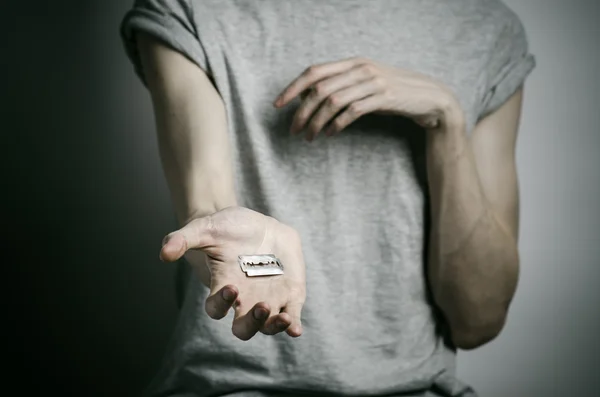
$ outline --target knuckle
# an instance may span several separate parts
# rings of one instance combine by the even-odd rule
[[[369,62],[366,62],[361,65],[361,69],[365,75],[375,75],[377,69],[376,68],[373,64]]]
[[[305,70],[304,74],[307,76],[312,76],[317,73],[317,67],[316,65],[312,65],[308,67]]]
[[[335,108],[340,104],[341,100],[340,96],[335,94],[334,95],[330,95],[326,100],[326,105],[330,107]]]
[[[360,115],[362,111],[362,105],[358,102],[354,102],[348,107],[348,111],[351,116],[355,117]]]
[[[394,96],[392,90],[391,90],[386,87],[385,86],[382,92],[382,97],[383,97],[385,101],[390,101],[394,99]]]
[[[383,77],[378,75],[379,76],[375,76],[372,81],[375,86],[376,87],[382,89],[386,87],[385,80]]]
[[[325,83],[318,83],[313,86],[313,90],[312,90],[315,96],[323,96],[325,95],[327,91],[327,87]]]
[[[344,124],[343,117],[340,116],[333,121],[331,126],[335,132],[339,132],[344,126]]]

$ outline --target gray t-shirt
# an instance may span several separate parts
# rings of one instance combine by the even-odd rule
[[[151,396],[252,396],[295,395],[414,396],[475,396],[475,391],[455,378],[455,351],[445,335],[445,325],[432,303],[426,280],[426,251],[428,219],[424,131],[401,117],[366,115],[334,138],[321,137],[311,143],[287,133],[298,101],[279,111],[271,105],[277,94],[309,65],[358,56],[432,76],[453,89],[466,113],[468,134],[480,118],[495,110],[515,92],[535,65],[534,58],[529,54],[524,30],[517,16],[498,0],[288,0],[139,0],[123,21],[122,34],[126,49],[143,81],[143,74],[134,39],[134,30],[147,31],[190,59],[211,76],[226,106],[239,205],[264,213],[296,228],[302,237],[307,270],[307,299],[303,314],[304,334],[295,340],[284,334],[269,337],[261,334],[246,342],[236,339],[231,332],[232,313],[218,322],[208,317],[203,308],[208,289],[193,277],[163,366],[148,391]]]

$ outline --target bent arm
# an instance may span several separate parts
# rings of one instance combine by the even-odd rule
[[[164,173],[167,181],[175,211],[180,227],[186,224],[192,219],[211,214],[229,206],[237,205],[234,186],[230,144],[228,138],[226,113],[222,99],[205,72],[199,67],[181,54],[165,46],[150,36],[142,33],[138,33],[137,40],[146,82],[151,95],[154,111],[159,150]],[[196,262],[201,258],[200,253],[190,251],[191,261]],[[202,281],[207,284],[206,274],[201,275]]]
[[[503,328],[510,303],[516,288],[519,269],[519,256],[517,247],[518,229],[518,185],[515,160],[515,147],[523,92],[519,90],[499,109],[479,122],[470,140],[461,128],[432,132],[428,137],[428,170],[432,203],[432,226],[430,252],[429,276],[435,301],[446,316],[454,343],[458,348],[469,349],[475,348],[495,338]]]

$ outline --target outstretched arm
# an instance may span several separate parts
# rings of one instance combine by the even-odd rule
[[[161,160],[179,222],[185,224],[189,219],[215,212],[225,207],[236,204],[234,189],[231,152],[227,132],[227,123],[225,109],[222,99],[205,72],[184,56],[143,33],[138,33],[138,45],[147,85],[151,94],[155,117]]]
[[[152,98],[161,160],[180,227],[186,224],[192,219],[211,214],[229,206],[237,205],[234,187],[231,152],[227,132],[227,123],[224,105],[219,94],[204,71],[183,55],[163,45],[154,38],[143,33],[137,33],[137,41],[146,82]],[[199,273],[202,281],[205,285],[210,286],[210,275],[203,264],[204,260],[202,253],[190,251],[186,255]]]
[[[211,290],[205,302],[205,311],[212,319],[222,319],[233,306],[234,312],[232,334],[243,340],[251,339],[258,331],[271,336],[284,331],[294,338],[302,334],[301,312],[305,299],[305,268],[300,239],[295,230],[269,216],[237,206],[233,180],[232,160],[224,104],[205,72],[181,54],[164,46],[150,37],[140,34],[138,44],[147,85],[151,93],[156,121],[161,159],[181,229],[169,234],[164,240],[160,255],[164,261],[175,261],[185,254],[188,260],[197,270],[201,279]],[[285,264],[285,274],[259,277],[247,277],[237,262],[238,255],[253,255],[273,254]]]

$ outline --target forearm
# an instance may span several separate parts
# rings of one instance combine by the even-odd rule
[[[516,287],[518,271],[518,254],[516,242],[490,205],[483,192],[470,143],[462,122],[428,133],[428,152],[427,156],[428,176],[430,180],[431,208],[433,224],[430,247],[429,278],[435,300],[445,315],[450,326],[454,343],[460,348],[473,348],[494,338],[503,326],[508,306]]]
[[[160,99],[155,102],[155,110],[159,149],[164,172],[171,194],[173,204],[180,224],[184,224],[194,218],[211,214],[236,203],[231,165],[231,156],[227,142],[215,142],[220,138],[218,133],[209,139],[198,131],[205,129],[209,131],[217,131],[225,125],[225,116],[218,107],[212,109],[208,106],[197,106],[192,109],[194,104],[198,104],[199,100],[188,96],[166,103],[160,103]]]
[[[147,36],[138,35],[138,44],[148,87],[151,93],[158,137],[158,144],[164,173],[168,184],[178,221],[182,225],[192,218],[213,213],[228,206],[236,205],[230,147],[227,134],[227,123],[225,110],[221,98],[207,76],[195,65],[181,55],[160,45]]]

